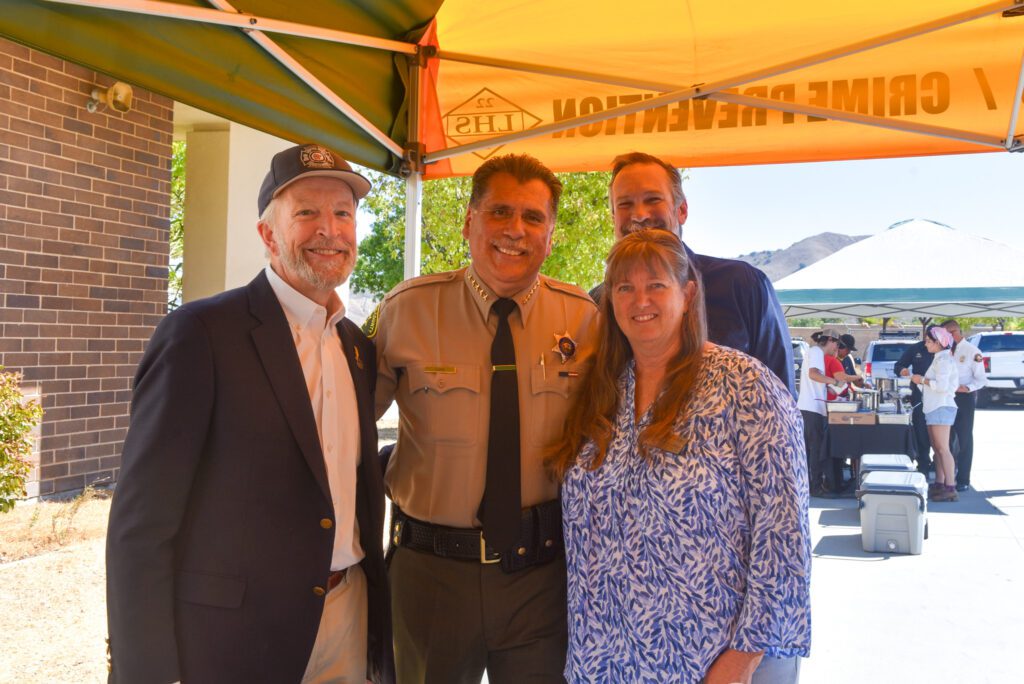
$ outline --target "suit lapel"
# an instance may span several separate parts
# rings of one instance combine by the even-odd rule
[[[303,373],[285,315],[263,272],[249,284],[251,313],[262,323],[250,332],[256,348],[275,395],[302,453],[327,500],[332,501],[316,424]]]

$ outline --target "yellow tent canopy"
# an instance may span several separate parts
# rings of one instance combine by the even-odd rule
[[[417,203],[421,179],[471,173],[486,158],[501,151],[531,153],[556,170],[602,170],[622,151],[645,150],[689,167],[1022,150],[1020,110],[1024,85],[1024,0],[982,3],[963,0],[863,0],[853,3],[789,0],[779,3],[725,3],[718,0],[390,0],[310,0],[286,4],[271,0],[128,0],[7,0],[0,16],[0,35],[66,58],[235,121],[291,140],[319,140],[366,166],[408,176],[410,214],[406,261],[418,264]]]
[[[685,167],[869,158],[1020,149],[1024,3],[899,0],[824,3],[819,0],[735,4],[709,0],[499,0],[309,1],[301,3],[242,0],[233,5],[221,0],[17,0],[5,2],[0,34],[98,69],[223,116],[290,138],[324,140],[371,167],[395,171],[401,157],[423,151],[426,178],[471,173],[482,160],[500,150],[532,153],[557,170],[605,170],[611,157],[626,149],[652,150]]]

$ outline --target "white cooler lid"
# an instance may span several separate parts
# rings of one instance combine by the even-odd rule
[[[864,454],[861,459],[861,470],[908,470],[913,469],[913,465],[909,457],[904,454]]]
[[[927,480],[923,473],[917,472],[906,472],[877,470],[869,473],[861,483],[858,494],[879,493],[894,493],[927,495]]]

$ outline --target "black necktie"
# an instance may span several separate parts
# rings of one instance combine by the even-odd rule
[[[491,352],[492,372],[488,450],[485,489],[479,513],[483,526],[485,540],[490,547],[500,552],[509,549],[520,537],[519,525],[521,506],[520,462],[520,430],[518,388],[514,345],[508,319],[516,304],[514,300],[502,298],[494,302],[493,309],[499,317]]]

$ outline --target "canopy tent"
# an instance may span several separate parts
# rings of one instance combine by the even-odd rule
[[[497,151],[530,152],[556,170],[605,170],[614,154],[633,149],[651,150],[679,166],[731,165],[958,153],[1024,149],[1018,115],[1024,88],[1024,0],[982,3],[962,0],[863,0],[857,3],[824,3],[812,0],[737,5],[710,0],[493,0],[485,4],[469,0],[312,0],[287,4],[269,0],[162,0],[7,0],[0,16],[0,35],[85,65],[226,118],[292,140],[314,140],[332,146],[354,162],[408,176],[407,276],[418,268],[420,179],[469,173]]]
[[[848,246],[819,261],[774,283],[787,318],[802,317],[928,317],[940,319],[962,317],[1024,317],[1024,251],[983,238],[963,233],[941,223],[916,219],[897,223],[883,232]],[[886,283],[884,288],[871,287],[871,283]]]

